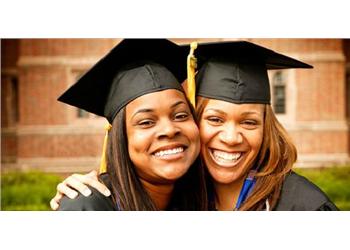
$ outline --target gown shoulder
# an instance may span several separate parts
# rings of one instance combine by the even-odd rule
[[[279,211],[337,211],[338,209],[335,205],[320,188],[310,181],[304,177],[295,173],[296,172],[292,172],[287,175],[283,184],[280,197],[277,205],[274,210]]]
[[[102,194],[97,190],[91,187],[89,187],[92,192],[90,196],[86,197],[79,193],[75,199],[71,199],[65,196],[64,196],[60,202],[59,211],[117,211],[116,207],[113,202],[111,196],[107,197]],[[108,176],[103,175],[99,177],[108,187]]]

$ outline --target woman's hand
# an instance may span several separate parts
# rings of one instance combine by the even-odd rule
[[[89,173],[84,175],[80,174],[73,174],[65,179],[65,180],[57,185],[57,192],[53,199],[50,201],[50,205],[53,210],[57,210],[59,206],[59,203],[63,196],[65,195],[72,199],[76,198],[78,196],[78,192],[88,197],[91,193],[91,191],[87,185],[91,186],[107,197],[111,195],[110,190],[103,184],[98,180],[97,176],[97,172],[94,170]]]

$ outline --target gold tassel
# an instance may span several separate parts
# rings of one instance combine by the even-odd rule
[[[195,108],[196,88],[195,81],[195,77],[197,65],[197,60],[194,55],[194,52],[197,47],[197,42],[192,42],[190,46],[190,52],[187,58],[187,89],[186,93],[188,98],[190,102],[193,106]]]
[[[100,174],[107,172],[107,166],[106,157],[106,153],[108,137],[108,133],[109,131],[112,127],[112,125],[110,125],[109,123],[105,125],[105,131],[106,131],[103,145],[103,149],[102,154],[100,166]]]

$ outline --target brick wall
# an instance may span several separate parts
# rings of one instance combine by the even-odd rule
[[[2,38],[1,43],[1,126],[2,130],[1,137],[1,155],[2,163],[15,163],[17,158],[17,140],[16,131],[14,128],[16,125],[17,108],[12,105],[17,102],[16,96],[14,94],[15,82],[18,76],[18,72],[16,64],[18,59],[19,49],[18,50],[19,44],[18,40],[14,39],[10,39],[4,40]],[[4,128],[9,128],[5,132]]]
[[[46,171],[66,172],[77,171],[85,171],[97,167],[102,147],[105,120],[92,115],[86,118],[78,118],[76,108],[57,102],[57,97],[75,82],[76,78],[90,67],[120,41],[120,39],[28,39],[12,40],[1,40],[2,70],[1,122],[2,126],[1,144],[2,166],[13,168],[37,168]],[[314,69],[310,70],[299,69],[285,71],[288,80],[287,87],[287,114],[277,116],[287,129],[299,150],[299,165],[324,165],[349,161],[350,137],[348,119],[350,112],[346,110],[350,96],[345,94],[347,90],[345,77],[347,66],[349,73],[350,41],[338,39],[245,39],[299,59],[314,65]],[[14,78],[18,78],[18,121],[13,112],[12,105],[11,82]],[[192,39],[178,39],[171,39],[178,43],[189,43]],[[212,39],[196,39],[202,42],[238,39]]]
[[[96,168],[101,151],[104,132],[103,127],[105,119],[92,116],[88,118],[78,118],[76,108],[58,102],[57,98],[72,84],[76,81],[76,77],[88,69],[117,43],[120,39],[22,39],[20,40],[2,40],[2,52],[6,52],[3,58],[6,62],[1,65],[6,72],[15,69],[15,75],[18,79],[18,122],[10,121],[11,113],[2,112],[2,163],[15,163],[9,167],[24,168],[39,168],[45,170],[55,169],[62,172],[73,171],[80,168],[87,170]],[[2,88],[2,109],[10,110],[5,97],[10,91],[9,74],[2,74],[3,83]],[[73,162],[74,169],[68,169],[73,165],[69,162]]]

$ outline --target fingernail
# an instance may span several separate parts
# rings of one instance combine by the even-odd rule
[[[53,210],[57,210],[58,208],[58,204],[53,204]]]
[[[69,194],[69,198],[74,199],[78,196],[78,193],[74,192],[70,192]]]
[[[84,189],[83,191],[83,195],[87,197],[87,196],[91,195],[91,190],[87,189]]]
[[[112,194],[110,192],[107,188],[104,192],[104,195],[108,197],[109,196]]]

